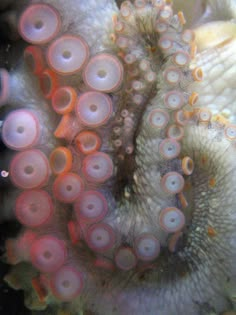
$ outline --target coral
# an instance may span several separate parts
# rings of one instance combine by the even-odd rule
[[[236,239],[236,202],[234,189],[236,174],[236,120],[234,103],[235,93],[235,60],[236,42],[234,36],[234,7],[230,1],[222,12],[222,22],[219,1],[189,1],[187,8],[197,13],[187,24],[183,12],[178,7],[185,9],[184,1],[176,1],[176,14],[170,0],[147,0],[121,1],[120,7],[112,0],[46,0],[22,4],[17,11],[18,29],[21,36],[28,44],[23,53],[23,60],[11,71],[0,69],[0,109],[9,109],[1,125],[1,137],[7,149],[1,158],[1,176],[10,180],[11,184],[7,195],[3,195],[2,212],[10,214],[22,224],[18,237],[7,239],[5,259],[13,268],[4,278],[11,287],[24,290],[26,306],[35,312],[40,311],[53,315],[68,314],[120,315],[125,314],[175,315],[234,314]]]

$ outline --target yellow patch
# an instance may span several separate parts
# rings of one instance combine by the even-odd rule
[[[204,164],[202,165],[206,164],[206,163],[208,160],[209,159],[205,156],[203,154],[200,158],[201,164]]]
[[[208,226],[207,231],[208,236],[211,237],[215,237],[217,234],[216,230],[212,227],[210,226]]]
[[[211,188],[215,186],[216,185],[216,181],[215,178],[211,178],[209,181],[209,187],[211,187]]]

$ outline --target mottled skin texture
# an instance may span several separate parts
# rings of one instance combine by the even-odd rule
[[[200,50],[192,64],[196,64],[202,67],[204,74],[204,80],[190,85],[188,89],[195,91],[199,94],[199,99],[194,107],[211,109],[213,117],[211,122],[206,124],[190,121],[184,128],[184,136],[182,141],[181,156],[190,156],[194,162],[194,172],[186,181],[186,198],[189,205],[185,210],[187,223],[183,238],[176,253],[169,253],[165,247],[161,255],[148,270],[137,269],[126,272],[118,270],[112,273],[95,269],[92,263],[92,254],[87,251],[77,253],[75,248],[71,249],[87,276],[87,286],[82,299],[78,299],[64,306],[49,297],[47,304],[49,304],[48,314],[62,315],[64,311],[74,315],[89,314],[88,309],[94,314],[115,315],[140,315],[144,314],[157,315],[177,315],[181,314],[198,315],[220,314],[225,311],[234,309],[236,241],[236,215],[235,182],[236,174],[235,143],[226,139],[224,130],[226,122],[235,123],[235,70],[236,42],[233,36],[234,24],[217,24],[219,35],[216,42],[212,35],[207,33],[210,26],[205,23],[212,20],[230,20],[234,15],[234,1],[228,1],[222,13],[220,1],[203,2],[190,0],[186,9],[182,0],[175,2],[176,7],[188,12],[192,9],[194,17],[187,27],[204,22],[203,28],[195,33]],[[154,228],[158,217],[158,210],[163,204],[178,205],[178,200],[159,189],[160,183],[159,179],[164,170],[178,170],[180,164],[169,164],[164,161],[157,150],[162,135],[151,131],[147,121],[148,115],[152,108],[156,108],[163,92],[159,88],[147,103],[134,140],[135,146],[135,154],[125,159],[132,171],[127,175],[124,171],[128,168],[123,162],[120,167],[121,177],[125,182],[119,190],[114,212],[114,224],[119,227],[119,235],[125,235],[125,241],[129,240],[144,224]],[[32,80],[30,73],[23,67],[16,70],[13,76],[14,90],[9,101],[14,107],[21,106],[26,99],[30,108],[37,108],[44,119],[46,139],[48,150],[55,145],[55,140],[50,138],[50,129],[54,125],[53,116],[48,112],[47,105],[39,94],[37,86]],[[32,289],[29,280],[36,271],[22,264],[16,266],[9,281],[14,286],[14,274],[22,281],[21,286],[26,290],[26,305],[32,309],[44,309],[45,305],[38,302],[35,293],[31,294]],[[106,26],[98,28],[99,37],[104,36],[104,40],[96,44],[96,36],[87,38],[95,52],[102,51],[113,45],[106,41]],[[87,37],[90,31],[77,25],[75,29]],[[13,207],[8,201],[3,204],[5,212]],[[62,1],[46,1],[60,7]],[[211,5],[201,20],[201,15],[207,5]],[[96,12],[96,1],[91,1],[91,6]],[[107,1],[113,9],[116,5],[111,1]],[[12,189],[7,197],[12,196],[16,193]],[[43,102],[46,106],[38,108],[38,104]],[[135,169],[130,167],[135,160]],[[104,24],[111,22],[108,17]],[[207,34],[201,37],[203,31]],[[66,22],[63,27],[67,28]]]

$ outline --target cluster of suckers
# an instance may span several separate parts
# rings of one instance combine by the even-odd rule
[[[211,114],[209,110],[193,108],[198,98],[198,94],[188,89],[191,82],[203,80],[202,69],[191,65],[196,53],[193,31],[183,29],[184,17],[181,12],[174,15],[169,1],[152,1],[136,0],[132,5],[128,0],[122,3],[119,15],[113,17],[113,32],[110,40],[115,48],[113,53],[105,51],[90,56],[90,48],[83,36],[66,33],[61,35],[61,17],[55,8],[47,4],[30,4],[19,18],[19,31],[24,40],[31,44],[24,50],[24,59],[28,68],[37,77],[41,91],[51,108],[60,119],[53,135],[56,144],[51,152],[41,150],[42,137],[49,136],[44,134],[43,117],[34,109],[25,107],[10,112],[4,121],[2,128],[2,139],[9,149],[17,151],[10,163],[9,173],[12,184],[20,190],[15,202],[15,216],[24,228],[19,238],[6,241],[8,263],[16,264],[22,261],[30,262],[39,274],[32,279],[32,284],[42,302],[48,294],[53,294],[58,300],[67,301],[81,295],[86,284],[86,273],[73,253],[83,244],[94,254],[93,261],[94,267],[112,272],[117,269],[125,271],[135,269],[137,265],[148,266],[160,256],[161,246],[167,246],[170,252],[174,252],[185,225],[184,209],[189,205],[184,194],[185,178],[191,175],[194,170],[194,162],[189,156],[181,156],[181,142],[184,136],[184,125],[194,123],[208,124],[211,119]],[[157,85],[162,94],[149,107],[144,124],[152,137],[158,136],[162,138],[159,145],[160,160],[167,162],[174,160],[180,161],[179,171],[167,171],[161,178],[160,185],[164,193],[179,200],[180,209],[174,206],[169,206],[161,209],[157,229],[165,234],[164,240],[159,240],[155,233],[143,231],[132,240],[132,246],[122,244],[118,223],[113,221],[113,208],[114,204],[111,187],[114,183],[119,162],[127,156],[135,154],[135,134],[146,105]],[[2,68],[1,73],[2,92],[0,101],[5,104],[10,94],[10,75]],[[230,125],[225,128],[225,136],[230,140],[236,139],[236,126]],[[137,27],[144,34],[145,48],[132,34]],[[149,23],[141,23],[146,16],[151,16]],[[60,231],[56,230],[63,222],[65,227]],[[156,59],[156,64],[151,63],[151,58]],[[163,69],[163,59],[167,61]]]

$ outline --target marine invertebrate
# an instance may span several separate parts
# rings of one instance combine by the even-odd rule
[[[113,0],[79,1],[46,0],[33,2],[24,8],[19,18],[19,29],[22,36],[31,45],[25,49],[23,64],[11,72],[1,71],[2,92],[0,96],[1,104],[8,104],[15,109],[3,121],[2,138],[7,147],[16,151],[6,169],[15,188],[12,192],[16,217],[24,226],[19,236],[6,242],[6,258],[15,268],[6,278],[11,285],[25,289],[29,308],[41,310],[49,308],[49,314],[73,313],[116,314],[201,314],[218,313],[233,309],[232,288],[235,282],[235,203],[234,188],[236,127],[234,109],[229,103],[225,81],[231,85],[232,72],[229,68],[232,62],[235,43],[228,31],[228,23],[216,25],[226,36],[218,38],[217,43],[210,37],[206,45],[196,29],[196,41],[203,51],[196,55],[194,31],[184,28],[185,19],[181,11],[174,15],[170,1],[150,0],[123,1],[119,10]],[[69,3],[74,5],[75,12],[66,10]],[[224,79],[216,79],[219,72]],[[206,78],[202,84],[203,71]]]

